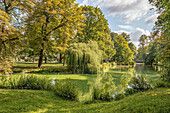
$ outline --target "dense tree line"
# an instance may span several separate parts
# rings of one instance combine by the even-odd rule
[[[15,59],[19,58],[28,57],[35,61],[35,57],[39,57],[38,63],[38,67],[41,68],[43,60],[47,61],[48,57],[57,57],[60,52],[60,62],[66,63],[71,66],[75,63],[79,70],[83,69],[80,64],[79,59],[83,58],[81,55],[86,55],[92,58],[100,58],[97,62],[89,64],[89,65],[93,64],[95,68],[96,67],[104,62],[115,62],[119,64],[134,64],[134,59],[137,55],[138,57],[136,48],[132,42],[130,42],[130,37],[127,33],[118,34],[110,31],[107,20],[105,18],[101,9],[97,7],[87,6],[79,6],[79,4],[75,3],[75,0],[36,0],[0,0],[0,53],[0,69],[1,73],[9,72],[11,59],[15,58]],[[155,48],[155,43],[151,43],[150,47],[147,61],[154,61],[148,58],[155,58]],[[140,54],[139,50],[147,50],[143,48],[149,48],[144,45],[147,42],[144,42],[146,37],[142,35],[143,39],[140,37],[141,46],[138,51],[138,54]],[[77,67],[72,66],[75,67],[71,70],[77,71]],[[82,54],[76,53],[78,51],[84,52]],[[98,50],[93,50],[95,45]],[[68,57],[68,55],[72,55],[72,57]],[[75,57],[77,55],[81,58]],[[87,55],[87,49],[89,53]],[[88,68],[92,70],[92,67]],[[76,48],[80,46],[81,48]],[[91,54],[96,52],[96,54]],[[69,60],[72,59],[72,61]]]

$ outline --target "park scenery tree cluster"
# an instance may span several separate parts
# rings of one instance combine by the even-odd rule
[[[133,60],[136,48],[133,47],[133,52],[128,44],[133,45],[130,41],[130,37],[125,33],[112,38],[110,30],[108,26],[108,23],[103,14],[100,8],[89,6],[79,6],[74,0],[68,1],[63,0],[59,1],[50,0],[36,1],[10,1],[2,0],[1,3],[1,48],[1,52],[0,56],[1,60],[1,73],[5,73],[8,74],[13,72],[8,70],[10,70],[10,65],[11,59],[21,59],[24,57],[28,58],[32,58],[33,62],[35,61],[35,57],[39,57],[38,66],[40,69],[45,55],[45,63],[48,57],[56,57],[59,53],[60,55],[59,61],[64,63],[69,62],[75,68],[74,61],[65,61],[70,59],[65,57],[68,57],[74,51],[67,48],[71,48],[74,43],[83,43],[85,44],[92,40],[96,44],[92,45],[97,47],[88,47],[91,49],[87,51],[93,51],[93,48],[99,48],[100,53],[95,54],[88,56],[96,59],[100,58],[101,61],[98,60],[91,65],[91,68],[95,69],[95,71],[86,71],[89,72],[97,73],[96,69],[97,65],[106,62],[115,62],[123,64],[134,64]],[[79,63],[75,66],[82,67]],[[85,50],[82,50],[83,54],[85,54]],[[76,48],[78,52],[80,48]],[[89,46],[89,43],[84,49]],[[86,65],[86,61],[81,61],[84,62]]]
[[[170,69],[170,47],[169,34],[170,27],[169,23],[170,11],[169,7],[170,3],[169,0],[148,0],[150,4],[156,8],[159,15],[150,36],[143,34],[139,37],[138,49],[133,42],[130,34],[123,32],[119,34],[110,30],[108,22],[102,10],[98,7],[77,4],[76,0],[0,0],[0,112],[12,112],[11,109],[15,107],[10,98],[17,98],[18,105],[14,112],[40,112],[43,107],[45,112],[81,112],[79,109],[86,113],[86,109],[92,109],[97,112],[99,111],[108,112],[137,112],[165,112],[169,111],[169,105]],[[21,95],[27,99],[28,92],[36,97],[35,103],[22,103],[24,107],[30,105],[33,106],[27,109],[20,106]],[[57,96],[70,100],[83,102],[82,103],[67,101],[58,98]],[[139,101],[144,104],[142,107],[137,103]],[[76,107],[80,106],[80,108],[70,108],[75,104]],[[40,102],[39,98],[48,98]],[[4,102],[9,102],[10,107],[6,107],[7,103]],[[88,107],[91,102],[95,106]],[[115,107],[111,111],[108,106]],[[121,103],[130,103],[130,105],[125,105]],[[149,106],[142,108],[146,103]],[[64,106],[57,105],[61,102]],[[41,104],[35,105],[36,101]],[[4,95],[9,97],[4,99]],[[48,105],[43,105],[48,101]],[[68,105],[63,104],[68,102]],[[35,90],[41,90],[36,92]],[[41,109],[39,111],[34,110]]]

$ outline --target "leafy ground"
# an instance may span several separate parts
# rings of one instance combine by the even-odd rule
[[[73,113],[71,112],[77,113],[95,113],[99,112],[108,113],[119,112],[117,113],[128,112],[133,113],[137,112],[144,113],[148,112],[149,113],[168,113],[170,110],[170,89],[156,89],[144,92],[141,92],[127,97],[119,101],[107,102],[98,103],[86,104],[74,101],[68,101],[56,96],[53,92],[44,91],[32,90],[18,90],[4,89],[0,89],[0,113],[16,113],[20,112],[35,113],[40,113],[64,112]]]

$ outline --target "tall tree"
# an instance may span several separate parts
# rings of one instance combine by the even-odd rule
[[[0,0],[0,66],[0,71],[4,71],[6,73],[11,69],[9,69],[10,65],[8,61],[12,58],[8,58],[12,56],[13,56],[14,51],[19,42],[22,30],[21,29],[21,23],[23,22],[21,16],[22,18],[22,15],[30,10],[30,7],[32,3],[31,0]],[[9,70],[7,71],[4,70]]]
[[[123,37],[122,35],[119,35],[115,37],[114,42],[115,47],[116,51],[116,55],[113,57],[113,60],[117,61],[117,63],[120,63],[129,64],[133,62],[132,58],[133,60],[133,54],[134,54],[129,47],[127,42]]]
[[[70,44],[70,45],[67,51],[67,66],[71,69],[73,73],[97,73],[100,68],[102,57],[102,51],[100,50],[98,45],[96,41],[90,41],[87,43],[76,43]]]
[[[134,54],[133,53],[134,57],[135,58],[137,54],[137,50],[135,45],[131,42],[128,43],[129,47]]]
[[[128,42],[130,41],[130,36],[124,32],[120,35],[122,35],[124,39]]]
[[[114,32],[111,32],[110,35],[111,35],[111,39],[114,40],[117,35],[118,37],[118,34]]]
[[[148,36],[144,35],[141,35],[138,41],[139,41],[139,47],[140,47],[144,48],[147,44],[148,46]]]
[[[160,50],[159,57],[157,57],[157,60],[161,62],[162,64],[163,66],[164,64],[165,69],[163,73],[164,77],[165,80],[169,80],[170,82],[170,42],[169,44],[170,40],[169,38],[170,34],[170,25],[169,21],[170,13],[170,1],[168,0],[149,0],[150,4],[154,5],[155,7],[156,5],[157,11],[160,15],[158,17],[156,23],[155,21],[155,25],[154,30],[156,35],[157,34],[161,33],[161,34],[158,38],[157,36],[157,41],[159,45],[161,52]]]
[[[153,65],[151,64],[156,63],[156,59],[155,59],[157,55],[158,49],[157,43],[155,42],[151,42],[148,48],[148,52],[147,50],[148,54],[147,52],[146,56],[144,60],[144,63],[147,65]]]
[[[79,32],[77,35],[77,37],[76,37],[79,42],[88,42],[90,40],[96,41],[99,45],[99,47],[102,51],[103,49],[103,58],[106,62],[107,61],[114,55],[116,51],[115,51],[113,42],[111,41],[110,30],[108,26],[108,23],[103,14],[103,13],[100,8],[96,7],[88,6],[84,6],[83,11],[85,11],[85,15],[84,15],[87,19],[84,21],[82,22],[86,25],[85,26],[81,26],[83,29],[81,35]]]
[[[85,19],[83,16],[83,14],[82,7],[78,7],[80,6],[76,3],[75,4],[75,0],[37,0],[35,3],[34,7],[33,5],[33,11],[30,13],[29,14],[26,27],[27,27],[28,39],[29,40],[34,40],[34,43],[38,46],[40,51],[38,67],[41,68],[42,66],[43,56],[45,51],[47,47],[47,44],[52,42],[52,40],[56,40],[56,37],[54,37],[54,32],[56,32],[60,30],[64,30],[72,37],[78,32],[81,30],[80,26],[82,25],[82,21],[86,20]],[[66,29],[63,28],[65,27]]]

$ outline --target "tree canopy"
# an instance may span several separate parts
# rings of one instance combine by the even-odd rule
[[[122,35],[117,35],[114,39],[114,43],[116,51],[116,54],[113,58],[113,60],[117,61],[117,63],[128,64],[129,64],[133,63],[133,59],[132,61],[133,57],[133,53],[134,54],[130,48],[129,49],[128,43]]]
[[[113,42],[111,40],[110,34],[110,30],[108,26],[108,23],[103,14],[103,13],[100,8],[96,7],[88,6],[84,6],[83,9],[84,12],[85,10],[85,15],[84,15],[87,19],[84,21],[82,22],[86,25],[84,26],[80,26],[83,28],[82,33],[78,33],[76,37],[79,43],[80,42],[88,42],[90,40],[96,41],[99,45],[99,47],[102,51],[103,49],[103,58],[106,62],[107,61],[113,56],[114,56],[116,51],[115,51]]]
[[[39,61],[38,67],[42,68],[41,67],[44,53],[48,45],[51,46],[52,46],[54,41],[52,40],[57,40],[58,37],[56,37],[53,35],[57,33],[53,33],[55,32],[59,33],[64,31],[68,38],[69,37],[73,37],[76,33],[75,31],[79,32],[79,30],[81,30],[80,26],[82,25],[82,21],[86,19],[83,16],[83,14],[82,7],[79,7],[78,4],[75,3],[75,0],[57,0],[59,1],[53,0],[44,0],[42,1],[36,1],[34,6],[33,7],[33,11],[29,13],[26,26],[25,26],[27,29],[26,34],[28,39],[30,43],[28,44],[32,45],[36,45],[39,49],[40,52]]]
[[[156,38],[157,43],[159,48],[159,52],[157,58],[158,61],[162,63],[163,66],[164,64],[165,69],[163,73],[163,75],[166,80],[170,80],[170,76],[169,78],[170,72],[170,63],[169,65],[170,61],[170,45],[169,41],[170,42],[169,38],[170,34],[170,25],[169,21],[170,13],[170,9],[169,4],[170,6],[170,1],[168,0],[149,0],[150,4],[154,5],[155,7],[156,5],[157,11],[160,15],[158,17],[156,22],[155,23],[153,36],[157,37]]]

